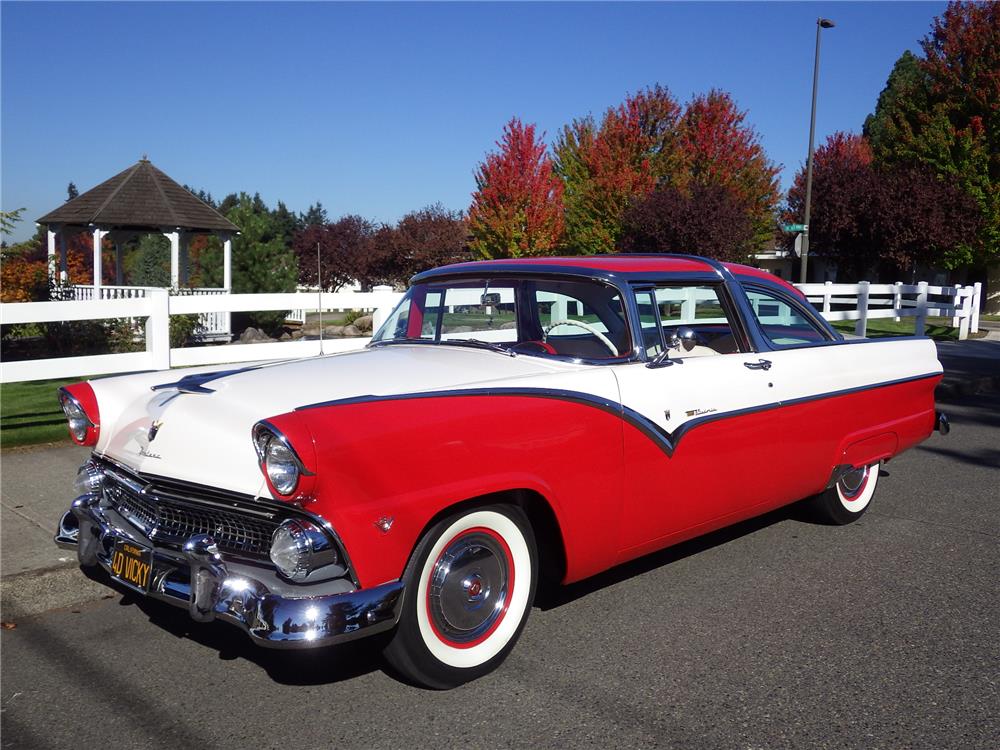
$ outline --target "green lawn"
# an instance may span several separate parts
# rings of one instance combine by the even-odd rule
[[[872,319],[868,321],[866,336],[870,338],[876,338],[914,334],[915,318],[902,318],[899,322],[888,319]],[[958,340],[958,329],[951,326],[951,318],[941,317],[928,317],[925,332],[931,338],[943,340]],[[839,321],[832,323],[833,327],[842,332],[851,333],[855,332],[856,321]],[[980,337],[986,334],[982,332],[969,337]]]
[[[4,448],[16,446],[70,440],[66,420],[57,398],[57,389],[63,385],[79,382],[81,377],[67,380],[52,380],[5,384],[0,387],[0,445]]]

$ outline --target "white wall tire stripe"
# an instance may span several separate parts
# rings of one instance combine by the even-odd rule
[[[415,603],[418,628],[423,642],[433,656],[446,665],[457,668],[469,668],[479,666],[497,655],[514,636],[523,618],[527,605],[532,576],[530,552],[521,530],[509,517],[493,511],[476,511],[460,518],[443,530],[427,555],[419,574]],[[482,642],[468,648],[457,648],[444,643],[435,632],[429,620],[426,606],[428,585],[436,562],[447,544],[462,532],[477,527],[487,527],[501,536],[509,548],[515,572],[512,590],[508,594],[508,605],[506,613],[494,631]]]
[[[837,497],[844,508],[851,513],[859,513],[867,507],[874,494],[878,478],[880,464],[876,463],[868,467],[863,486],[854,494],[849,495],[844,492],[840,480],[836,485]]]

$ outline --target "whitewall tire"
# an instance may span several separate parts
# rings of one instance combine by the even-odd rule
[[[836,483],[821,494],[810,499],[812,508],[821,521],[837,525],[848,524],[860,518],[868,508],[873,498],[878,480],[880,463],[876,463],[861,467],[840,477]]]
[[[418,544],[406,572],[403,609],[395,636],[386,649],[386,658],[404,676],[420,684],[437,689],[453,687],[490,672],[501,663],[513,647],[527,620],[537,584],[537,555],[531,525],[522,510],[516,506],[496,505],[471,509],[446,518],[429,530]]]

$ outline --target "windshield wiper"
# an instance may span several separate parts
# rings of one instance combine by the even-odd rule
[[[476,348],[487,349],[501,353],[511,357],[516,357],[517,353],[502,344],[484,341],[479,339],[470,338],[468,339],[448,339],[435,342],[440,344],[449,345],[467,346]]]
[[[396,344],[446,345],[463,346],[480,349],[486,349],[507,355],[511,357],[516,357],[518,353],[501,344],[473,338],[467,339],[447,339],[439,340],[408,338],[397,338],[368,343],[369,347],[382,346]]]

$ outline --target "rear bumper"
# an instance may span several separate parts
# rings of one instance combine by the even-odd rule
[[[141,594],[187,609],[193,620],[204,622],[219,619],[240,627],[259,645],[275,648],[311,648],[339,643],[391,629],[398,622],[404,585],[397,580],[370,589],[336,590],[351,587],[345,580],[297,586],[293,596],[271,590],[279,587],[275,573],[259,566],[223,560],[210,536],[202,534],[191,536],[179,551],[155,546],[113,510],[100,507],[99,495],[89,494],[78,497],[60,522],[55,541],[61,548],[76,549],[81,566],[99,565],[111,574],[111,556],[117,541],[128,541],[154,550],[148,589]]]

